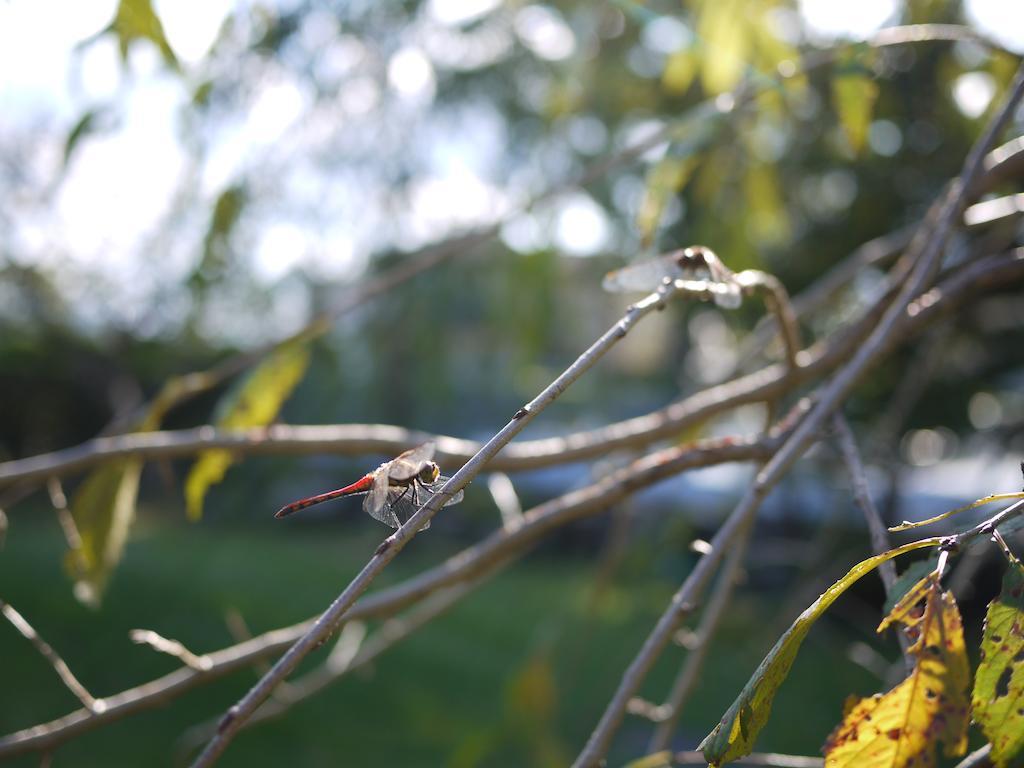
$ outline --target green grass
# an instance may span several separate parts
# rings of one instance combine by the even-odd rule
[[[380,658],[375,665],[352,674],[280,719],[240,734],[221,761],[222,766],[289,765],[513,766],[566,764],[583,744],[622,674],[676,586],[641,569],[620,576],[593,614],[587,608],[593,561],[536,554],[482,586],[449,612]],[[354,536],[337,526],[295,526],[282,536],[279,527],[140,525],[99,611],[77,605],[60,566],[63,546],[55,524],[15,521],[0,557],[0,594],[26,615],[95,695],[108,695],[174,669],[173,661],[127,640],[131,628],[149,627],[202,653],[233,642],[223,619],[227,610],[238,609],[255,633],[306,618],[325,606],[371,554],[380,531],[370,528]],[[190,693],[161,708],[140,713],[75,739],[56,750],[55,765],[175,765],[180,734],[191,725],[221,713],[256,680],[255,672],[242,672]],[[811,636],[779,698],[760,747],[814,753],[837,719],[846,692],[871,693],[879,684],[842,659],[846,643],[828,641],[828,631]],[[774,639],[753,631],[772,616],[772,606],[747,595],[740,600],[720,636],[685,718],[684,746],[692,746],[716,722]],[[63,715],[78,705],[39,656],[11,627],[0,623],[0,729],[5,733]],[[442,558],[455,547],[440,539],[413,543],[381,577],[388,584]],[[618,736],[611,766],[643,753],[650,725],[629,717]],[[651,698],[661,697],[684,655],[678,648],[669,648],[644,688]],[[38,765],[36,755],[15,764]],[[303,669],[326,657],[323,649]]]

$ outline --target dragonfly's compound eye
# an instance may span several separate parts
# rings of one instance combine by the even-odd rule
[[[419,474],[419,479],[424,483],[430,484],[436,481],[440,474],[439,466],[434,462],[427,462],[421,470]]]

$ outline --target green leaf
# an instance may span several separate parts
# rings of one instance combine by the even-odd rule
[[[118,39],[122,60],[126,60],[130,46],[137,40],[144,39],[151,41],[160,51],[166,63],[174,69],[178,69],[179,65],[175,55],[167,39],[161,22],[154,10],[150,0],[121,0],[111,28]]]
[[[88,605],[98,605],[113,570],[121,558],[128,531],[134,519],[139,481],[143,464],[137,460],[123,460],[109,463],[91,472],[73,496],[70,508],[80,539],[80,546],[67,554],[66,567],[75,582],[74,592],[77,598]]]
[[[809,607],[801,614],[763,660],[746,686],[715,728],[699,746],[710,765],[716,765],[735,760],[750,753],[758,734],[768,720],[775,693],[786,677],[800,647],[812,625],[836,599],[854,583],[883,563],[904,553],[921,548],[938,546],[943,540],[936,537],[906,544],[858,563],[842,578],[830,587]]]
[[[972,698],[972,717],[992,745],[990,757],[997,767],[1021,765],[1024,760],[1024,570],[1019,563],[1012,563],[1005,574],[1001,594],[988,606],[981,647],[981,661],[977,670]]]
[[[832,78],[832,99],[844,133],[852,149],[857,153],[861,151],[867,138],[875,103],[878,93],[877,82],[862,74],[850,74]]]
[[[248,375],[237,389],[229,394],[217,408],[221,414],[216,423],[219,427],[239,429],[267,425],[275,418],[284,402],[302,378],[308,366],[309,350],[303,343],[290,343],[279,348]],[[184,484],[188,518],[194,521],[201,518],[205,494],[210,487],[220,481],[233,461],[230,451],[218,450],[203,451],[192,468]]]
[[[82,139],[94,131],[97,119],[101,114],[100,110],[95,109],[91,109],[86,111],[74,125],[68,135],[65,141],[63,157],[63,165],[66,168],[72,156]]]
[[[229,244],[231,236],[244,208],[246,200],[246,189],[240,185],[231,185],[222,191],[214,204],[211,219],[204,240],[202,257],[192,277],[192,281],[200,288],[223,277],[228,267],[230,255]]]

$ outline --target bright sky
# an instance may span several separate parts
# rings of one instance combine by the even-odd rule
[[[114,40],[108,36],[75,51],[77,44],[101,31],[114,15],[117,1],[4,0],[0,11],[0,131],[26,139],[39,122],[69,129],[85,110],[117,99],[122,107],[115,126],[84,141],[59,185],[52,210],[12,210],[18,253],[106,275],[114,291],[127,273],[135,281],[132,295],[122,297],[125,320],[142,311],[150,289],[188,274],[197,255],[195,249],[166,253],[158,270],[140,267],[146,238],[171,211],[174,191],[188,170],[178,128],[180,107],[191,97],[186,82],[165,70],[151,46],[132,47],[130,73],[125,75]],[[510,209],[509,191],[497,189],[485,179],[489,153],[501,152],[502,128],[499,120],[484,113],[475,116],[473,143],[442,136],[435,141],[430,170],[412,187],[412,223],[401,234],[410,247],[444,235],[450,227],[479,224]],[[302,83],[285,73],[267,78],[248,112],[218,132],[200,175],[200,190],[213,198],[260,149],[274,147],[300,124],[309,131],[311,94]],[[254,271],[270,284],[298,264],[325,276],[339,275],[364,262],[375,244],[346,221],[315,234],[299,220],[267,218],[251,251]],[[386,84],[359,77],[346,79],[338,101],[353,121],[374,110],[386,95],[415,109],[428,109],[437,89],[433,62],[446,53],[443,43],[430,50],[419,43],[402,47],[387,61]],[[586,255],[606,249],[613,234],[605,211],[584,193],[564,198],[540,220],[514,222],[505,233],[511,245],[537,245],[549,241],[568,253]],[[204,57],[232,6],[231,0],[154,0],[167,35],[186,72]],[[800,9],[818,38],[863,37],[893,19],[897,0],[800,0]],[[558,62],[577,50],[576,36],[557,10],[540,4],[523,6],[515,15],[514,34],[540,58]],[[967,0],[968,15],[979,28],[1015,50],[1024,51],[1024,2]],[[430,0],[427,15],[436,28],[461,24],[494,10],[500,0]],[[994,94],[991,78],[980,72],[963,75],[954,86],[954,97],[965,115],[981,114]],[[363,56],[361,43],[334,30],[328,66],[345,73]],[[644,42],[653,49],[681,44],[689,33],[684,24],[669,21],[645,31]],[[41,178],[55,178],[61,163],[61,147],[50,147],[31,154],[26,163]],[[323,195],[322,181],[297,175],[287,180],[308,196]],[[606,140],[582,123],[570,140],[602,147]],[[285,324],[302,322],[302,309],[280,319]],[[369,214],[361,224],[376,232],[381,223]],[[887,147],[883,130],[872,144]],[[461,52],[486,58],[501,52]],[[73,284],[74,268],[63,279]]]

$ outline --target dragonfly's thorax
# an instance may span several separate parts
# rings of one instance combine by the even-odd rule
[[[675,257],[675,263],[683,272],[691,275],[696,279],[707,279],[710,277],[706,253],[707,249],[702,246],[691,246],[676,252]]]
[[[439,465],[432,461],[427,461],[417,476],[421,482],[428,484],[434,483],[440,475]]]

